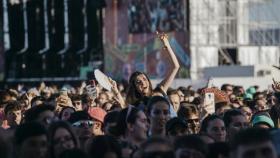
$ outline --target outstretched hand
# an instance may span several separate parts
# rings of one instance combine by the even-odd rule
[[[112,86],[111,91],[112,89],[112,91],[115,95],[113,98],[114,101],[118,102],[121,106],[123,108],[125,108],[125,102],[118,88],[116,81],[112,80],[114,79],[108,78]]]
[[[111,90],[112,90],[114,94],[115,92],[115,94],[119,92],[116,81],[115,81],[109,77],[110,78],[108,78],[112,86]]]
[[[168,45],[169,47],[168,35],[164,33],[159,33],[157,30],[156,33],[159,39],[163,42],[163,43],[165,49]]]

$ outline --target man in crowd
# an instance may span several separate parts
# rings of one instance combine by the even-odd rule
[[[22,109],[20,103],[17,101],[11,101],[9,102],[8,102],[4,110],[5,118],[6,118],[8,127],[13,128],[14,128],[20,124],[22,119],[22,111],[21,111]]]
[[[14,137],[14,151],[15,157],[20,158],[45,158],[47,157],[48,145],[47,135],[47,131],[44,126],[37,122],[29,122],[31,123],[22,124],[16,129]]]
[[[249,123],[245,116],[238,110],[230,110],[226,112],[225,113],[223,119],[224,121],[227,133],[227,136],[228,140],[231,140],[235,134],[239,132],[240,130],[245,129],[249,127]]]
[[[254,128],[249,128],[249,129],[242,131],[235,136],[230,142],[231,149],[230,156],[232,158],[277,158],[276,150],[273,144],[269,133],[266,129]]]

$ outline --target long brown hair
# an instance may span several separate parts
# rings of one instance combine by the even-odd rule
[[[129,80],[129,85],[127,93],[126,102],[127,104],[131,104],[133,105],[137,102],[144,97],[141,93],[139,93],[136,87],[135,81],[138,76],[143,74],[147,79],[149,83],[149,90],[151,93],[152,95],[152,91],[153,91],[151,82],[147,75],[145,73],[137,71],[135,71],[131,76]]]

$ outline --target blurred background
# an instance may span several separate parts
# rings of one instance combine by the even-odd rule
[[[257,84],[261,89],[270,87],[272,77],[280,80],[279,68],[280,62],[280,16],[278,12],[280,8],[280,0],[0,0],[0,9],[0,80],[2,84],[11,84],[21,82],[42,82],[80,81],[92,77],[92,71],[98,68],[116,80],[128,80],[130,74],[137,70],[145,72],[152,78],[154,84],[164,76],[169,67],[168,59],[164,52],[161,43],[156,37],[155,30],[167,33],[173,49],[180,63],[181,67],[173,86],[192,84],[195,88],[206,84],[207,80],[211,77],[215,85],[219,86],[227,81],[233,84],[247,86]]]

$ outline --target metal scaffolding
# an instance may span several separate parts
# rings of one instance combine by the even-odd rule
[[[201,72],[203,67],[227,64],[229,65],[238,64],[247,64],[245,63],[240,63],[238,58],[242,58],[242,53],[239,53],[241,49],[246,47],[257,47],[260,51],[264,50],[263,47],[277,48],[280,53],[280,16],[276,13],[280,8],[280,0],[190,0],[190,32],[191,34],[190,41],[192,53],[192,70],[191,68],[193,78],[197,78]],[[207,53],[207,48],[216,49],[217,54],[215,57],[219,60],[207,59],[203,59],[205,61],[218,61],[218,63],[204,64],[200,64],[204,54]],[[279,66],[279,59],[278,64]]]

